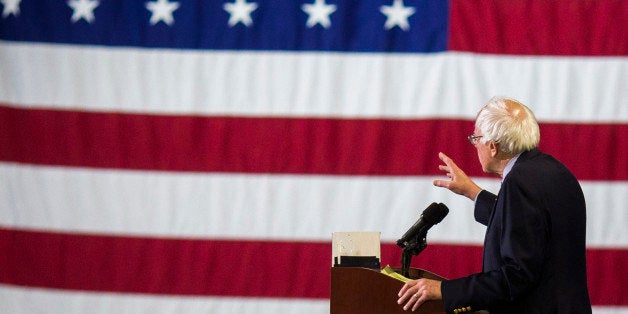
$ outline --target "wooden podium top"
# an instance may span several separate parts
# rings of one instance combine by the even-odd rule
[[[397,303],[398,298],[397,294],[403,285],[403,282],[389,276],[382,274],[378,271],[366,268],[338,267],[331,267],[331,288],[330,313],[335,314],[358,313],[368,314],[369,313],[410,313],[403,310],[402,306]],[[445,313],[442,301],[426,301],[415,313]],[[410,268],[410,278],[426,278],[440,280],[445,279],[437,275],[421,269]]]

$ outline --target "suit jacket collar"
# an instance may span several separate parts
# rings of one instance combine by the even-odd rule
[[[515,168],[521,163],[534,158],[540,155],[542,153],[536,148],[533,149],[528,151],[526,151],[522,152],[517,158],[514,165],[511,168],[502,178],[502,183],[512,171]]]
[[[534,148],[534,149],[527,151],[522,152],[515,164],[515,166],[520,163],[526,160],[532,159],[540,155],[541,154],[540,150],[537,149],[539,148]]]

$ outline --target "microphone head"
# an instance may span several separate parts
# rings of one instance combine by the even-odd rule
[[[421,234],[425,235],[425,234],[429,228],[443,220],[446,215],[448,214],[449,210],[445,205],[441,203],[437,203],[433,202],[423,211],[420,217],[410,229],[397,241],[397,245],[402,248],[406,247],[408,241],[412,238],[417,236]]]
[[[437,224],[442,221],[449,211],[448,207],[442,203],[433,203],[427,208],[426,208],[422,214],[422,219],[429,225],[433,225]]]

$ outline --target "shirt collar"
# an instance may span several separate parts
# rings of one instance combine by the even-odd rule
[[[520,153],[516,155],[511,159],[509,160],[504,169],[502,175],[502,180],[504,179],[511,170],[513,167],[516,161],[521,154],[522,153]]]

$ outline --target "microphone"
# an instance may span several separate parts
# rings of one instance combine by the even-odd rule
[[[425,237],[428,231],[432,226],[441,222],[448,213],[449,209],[442,203],[437,203],[433,202],[423,211],[419,218],[411,228],[397,241],[397,245],[402,248],[405,248],[408,244],[408,242],[413,240],[418,236]]]

